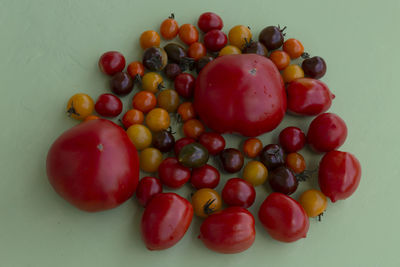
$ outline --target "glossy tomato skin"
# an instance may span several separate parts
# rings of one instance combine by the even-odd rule
[[[189,168],[185,167],[179,163],[178,159],[173,157],[171,157],[163,160],[161,164],[159,166],[158,171],[159,177],[162,183],[163,184],[171,188],[178,188],[182,187],[185,183],[189,181],[191,174],[191,172]]]
[[[207,148],[208,152],[212,155],[216,155],[220,153],[225,147],[226,143],[224,138],[221,134],[217,133],[210,132],[206,132],[206,133],[201,134],[198,140],[200,144]]]
[[[229,133],[236,132],[246,136],[256,136],[274,129],[280,124],[286,111],[286,94],[282,78],[278,70],[272,61],[265,57],[255,54],[245,54],[241,55],[227,55],[219,57],[207,64],[202,70],[196,80],[196,84],[194,102],[196,112],[204,123],[210,128],[216,132],[221,133]]]
[[[284,129],[280,132],[279,137],[279,142],[284,151],[287,153],[297,152],[299,150],[303,148],[306,142],[306,137],[302,130],[300,128],[291,126]]]
[[[181,73],[175,77],[174,84],[175,89],[179,95],[183,97],[184,98],[190,98],[193,96],[193,92],[195,85],[195,80],[194,76],[188,73]]]
[[[318,80],[310,78],[300,78],[295,80],[288,84],[287,89],[287,99],[288,111],[294,114],[308,116],[312,116],[320,114],[327,111],[331,107],[332,101],[335,97],[331,92],[326,84]]]
[[[281,193],[271,193],[264,201],[260,207],[258,214],[260,221],[265,229],[271,236],[272,238],[282,242],[293,242],[298,240],[301,238],[305,238],[309,228],[309,219],[303,207],[295,200]]]
[[[345,122],[337,115],[333,113],[323,113],[315,118],[311,123],[308,130],[307,137],[307,142],[312,148],[314,150],[318,152],[328,152],[336,149],[340,147],[345,141],[347,137],[347,127]]]
[[[198,26],[200,30],[206,33],[210,31],[215,29],[220,30],[223,28],[223,22],[220,16],[212,12],[206,12],[202,14],[201,14],[198,20]]]
[[[123,55],[120,53],[116,51],[111,51],[104,53],[100,58],[98,64],[101,71],[105,74],[109,75],[113,75],[117,73],[122,71],[125,67],[126,61]]]
[[[215,29],[208,32],[204,35],[204,44],[206,48],[210,51],[215,52],[220,50],[224,47],[225,47],[228,41],[228,38],[225,33],[219,30]]]
[[[174,147],[174,151],[176,156],[179,156],[179,154],[182,148],[187,145],[192,143],[196,142],[196,140],[192,138],[188,137],[183,137],[176,141]]]
[[[163,250],[171,247],[181,240],[187,231],[191,223],[193,216],[193,208],[189,201],[174,193],[160,193],[152,198],[147,205],[142,217],[141,224],[141,232],[143,240],[149,250]]]
[[[136,199],[137,197],[139,203],[144,207],[146,207],[147,203],[151,200],[151,198],[158,194],[162,192],[162,185],[159,179],[158,179],[154,177],[145,177],[141,178],[137,187],[136,194]]]
[[[230,178],[226,183],[222,191],[222,198],[225,203],[230,206],[238,206],[244,208],[248,208],[255,202],[256,192],[253,186],[248,182],[243,179],[239,178]]]
[[[351,153],[339,151],[332,151],[325,154],[321,160],[319,166],[319,185],[322,192],[334,202],[348,198],[357,190],[361,177],[361,166],[357,158]]]
[[[218,186],[220,179],[220,174],[218,170],[214,167],[208,164],[206,164],[201,167],[192,169],[192,172],[190,181],[193,186],[197,189],[207,188],[211,188],[212,189]]]
[[[96,119],[78,125],[64,132],[52,145],[48,153],[46,165],[48,178],[51,184],[57,193],[73,205],[82,210],[92,212],[106,210],[116,207],[124,202],[134,194],[139,178],[139,161],[136,149],[123,129],[119,126],[108,120],[100,119]]]
[[[119,115],[122,111],[123,105],[121,100],[116,96],[112,94],[101,94],[96,102],[95,107],[96,112],[105,117],[114,117]]]
[[[199,237],[207,248],[216,252],[228,254],[239,253],[244,251],[251,247],[255,239],[255,221],[253,215],[245,209],[240,207],[230,207],[213,214],[204,220],[201,226]]]

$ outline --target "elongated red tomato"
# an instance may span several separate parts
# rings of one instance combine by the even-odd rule
[[[137,186],[139,177],[139,161],[136,149],[123,129],[109,120],[97,119],[80,124],[66,131],[54,142],[49,151],[47,157],[47,173],[49,181],[57,193],[69,202],[78,208],[90,212],[106,210],[116,207],[124,202],[132,196]]]
[[[325,154],[321,160],[319,166],[319,185],[322,192],[334,202],[348,198],[355,192],[360,182],[361,176],[361,166],[357,158],[351,153],[339,151],[332,151]]]
[[[161,193],[154,196],[148,203],[142,217],[141,224],[141,230],[142,238],[149,250],[163,250],[171,247],[181,240],[187,231],[191,223],[193,215],[193,208],[189,201],[174,193]]]
[[[207,248],[220,253],[228,253],[226,254],[238,253],[247,250],[253,243],[255,239],[255,221],[253,215],[246,209],[239,207],[230,207],[220,212],[215,213],[206,218],[201,225],[199,238],[200,238]]]
[[[258,214],[261,223],[268,233],[275,239],[282,242],[294,242],[301,238],[305,238],[309,228],[309,219],[304,209],[297,201],[286,195],[281,193],[271,193],[264,201],[260,207]]]
[[[282,78],[278,70],[272,61],[265,57],[254,54],[244,54],[240,55],[228,55],[219,57],[207,64],[201,71],[196,79],[194,105],[196,112],[204,123],[210,128],[219,133],[227,133],[236,132],[246,136],[256,136],[274,129],[280,124],[286,111],[286,94]]]

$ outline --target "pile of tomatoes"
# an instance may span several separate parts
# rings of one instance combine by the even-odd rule
[[[67,105],[67,111],[70,117],[84,121],[57,140],[48,154],[48,174],[50,181],[58,193],[80,209],[94,211],[113,208],[130,198],[136,192],[137,201],[145,208],[142,219],[141,228],[144,244],[151,250],[167,249],[177,243],[185,234],[192,221],[193,213],[203,219],[199,237],[209,249],[223,253],[237,253],[248,249],[255,241],[255,219],[247,209],[254,204],[256,197],[255,187],[267,184],[274,191],[265,198],[258,211],[258,218],[265,229],[274,239],[284,242],[292,242],[305,237],[309,228],[309,217],[318,217],[326,210],[328,196],[332,202],[350,197],[357,188],[362,174],[360,164],[353,154],[336,150],[345,142],[347,135],[347,125],[339,116],[333,113],[326,113],[335,97],[326,84],[319,80],[326,72],[326,63],[320,56],[309,57],[299,39],[285,39],[284,27],[268,26],[261,31],[256,42],[250,28],[243,25],[233,26],[227,36],[222,30],[224,21],[216,14],[208,11],[199,17],[197,25],[185,24],[179,26],[173,15],[162,22],[158,32],[151,30],[142,33],[139,42],[144,51],[142,60],[129,63],[126,68],[125,56],[115,51],[106,52],[100,57],[99,66],[103,73],[110,76],[110,88],[112,93],[101,94],[95,103],[90,96],[81,93],[72,96]],[[274,69],[285,88],[288,112],[300,116],[316,116],[305,134],[300,128],[293,126],[283,129],[279,135],[279,144],[264,144],[250,132],[240,148],[227,147],[223,135],[219,132],[209,130],[197,114],[198,108],[192,101],[195,96],[197,74],[201,75],[202,70],[220,58],[238,54],[256,54],[273,63]],[[289,196],[297,190],[299,183],[310,177],[311,172],[306,169],[306,161],[299,152],[306,144],[318,153],[325,153],[319,165],[318,177],[320,190],[313,189],[303,192],[298,201]],[[130,94],[136,85],[143,89],[133,95],[131,108],[119,118],[120,126],[100,118],[114,118],[122,114],[123,106],[120,98]],[[77,156],[74,149],[87,149],[93,151],[86,156],[93,158],[89,165],[84,165],[85,157],[75,159],[72,167],[59,168],[65,161]],[[195,189],[189,201],[175,193],[163,193],[163,186],[172,189],[180,188],[188,183]],[[170,128],[173,119],[182,124],[183,137],[176,140],[174,131],[182,130]],[[239,176],[225,181],[220,180],[220,171],[232,174],[241,172]],[[217,157],[221,165],[215,167],[207,163],[210,157]],[[161,39],[170,40],[178,37],[180,42],[170,42],[161,48]],[[119,151],[107,156],[108,142],[112,143],[113,149]],[[136,166],[151,175],[138,179],[139,173]],[[174,88],[166,88],[165,78],[173,81]],[[290,60],[303,58],[301,66]],[[80,173],[77,177],[66,181],[75,171]],[[221,192],[215,190],[221,181],[224,185]],[[81,140],[94,140],[91,147]],[[256,75],[257,68],[249,70],[251,75]],[[123,136],[117,141],[109,141],[119,135]],[[88,171],[92,167],[97,169],[97,173]],[[252,159],[245,165],[244,157]],[[286,101],[282,106],[286,112]],[[203,33],[202,43],[199,30]]]

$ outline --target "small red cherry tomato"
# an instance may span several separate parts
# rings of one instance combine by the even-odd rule
[[[206,164],[201,167],[192,169],[192,172],[190,181],[193,186],[197,189],[207,188],[211,188],[212,189],[218,186],[220,179],[220,174],[218,170],[212,166],[208,164]]]
[[[195,80],[194,76],[188,73],[182,73],[178,75],[177,75],[174,81],[174,85],[175,89],[178,93],[178,94],[184,98],[191,98],[193,95],[195,84]]]
[[[255,239],[255,221],[253,215],[246,209],[239,207],[230,207],[219,212],[212,214],[204,220],[200,228],[200,233],[199,237],[207,248],[216,252],[228,254],[238,253],[247,250],[253,243]]]
[[[246,208],[250,207],[255,201],[256,193],[254,187],[248,182],[243,179],[239,178],[230,178],[226,183],[222,191],[222,198],[225,203],[229,206],[237,206],[241,207]]]
[[[178,188],[182,187],[185,183],[189,181],[191,174],[191,173],[190,169],[180,164],[177,158],[169,157],[171,158],[167,158],[162,161],[158,168],[158,174],[160,179],[162,183],[163,184],[171,188]]]
[[[142,111],[135,109],[129,109],[124,115],[122,119],[122,122],[125,128],[127,129],[131,126],[135,124],[142,124],[144,120],[144,115]]]
[[[214,155],[216,155],[220,153],[225,147],[226,143],[224,138],[221,134],[213,132],[206,132],[199,136],[198,142],[204,146],[208,150],[209,154]]]
[[[212,12],[206,12],[202,14],[201,14],[198,20],[198,25],[199,29],[205,33],[215,29],[220,30],[223,28],[223,22],[220,16]]]
[[[96,102],[95,107],[96,112],[105,117],[114,117],[119,115],[122,111],[122,109],[123,105],[121,101],[117,96],[110,94],[101,94]]]
[[[335,97],[330,91],[326,84],[318,80],[310,78],[300,78],[295,80],[288,84],[287,89],[287,103],[289,112],[297,115],[312,116],[320,114],[326,111],[331,107],[332,101]]]
[[[332,151],[325,154],[321,160],[319,166],[319,185],[322,192],[334,202],[348,198],[355,192],[360,182],[361,176],[361,166],[357,158],[351,153],[339,151]]]
[[[159,179],[158,179],[154,177],[143,177],[139,182],[138,186],[136,190],[136,197],[138,201],[142,206],[146,207],[147,203],[151,200],[151,198],[158,194],[162,192],[162,185]]]
[[[150,250],[163,250],[171,247],[181,240],[187,231],[191,223],[193,216],[193,208],[189,201],[174,193],[161,193],[154,196],[148,203],[141,219],[141,230],[142,238],[146,246]]]
[[[185,137],[181,138],[175,142],[174,149],[175,155],[178,156],[182,148],[187,145],[191,143],[197,142],[196,141],[196,140],[192,138],[188,137]]]
[[[314,150],[318,152],[328,152],[334,150],[338,148],[345,142],[347,135],[347,127],[344,121],[337,115],[333,113],[323,113],[315,118],[311,123],[308,130],[307,137],[307,141]]]
[[[305,211],[299,202],[284,194],[273,192],[264,201],[260,207],[258,214],[260,221],[265,229],[271,236],[274,239],[283,242],[294,242],[301,238],[305,238],[309,228],[309,219]]]
[[[180,26],[178,34],[181,41],[188,45],[190,45],[193,43],[197,42],[199,38],[199,34],[198,31],[194,25],[188,24],[184,24]]]
[[[283,44],[283,48],[282,46],[283,51],[284,51],[289,54],[290,58],[293,59],[299,58],[304,52],[304,48],[302,44],[299,40],[293,38],[286,40]]]
[[[219,30],[215,29],[208,32],[204,35],[204,44],[205,46],[209,51],[216,52],[220,50],[225,47],[228,41],[228,39],[227,35],[223,32]]]
[[[295,127],[287,127],[280,132],[279,137],[279,141],[281,146],[286,153],[296,152],[304,147],[304,146],[306,142],[306,137],[304,133],[299,128]]]
[[[116,51],[111,51],[104,53],[100,58],[98,64],[101,71],[106,74],[111,76],[119,72],[122,72],[125,67],[126,62],[124,56],[120,53]]]
[[[196,61],[205,56],[206,56],[207,50],[206,52],[206,48],[203,43],[197,42],[195,42],[190,45],[187,52],[188,57],[192,58]]]

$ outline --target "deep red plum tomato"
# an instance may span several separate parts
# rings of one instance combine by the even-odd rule
[[[309,227],[309,219],[305,211],[299,202],[284,194],[280,193],[270,193],[260,207],[258,214],[260,222],[273,239],[283,242],[293,242],[306,237]]]
[[[201,134],[198,141],[202,145],[207,148],[208,152],[212,155],[216,155],[220,153],[225,147],[226,143],[224,138],[221,134],[212,132],[208,132]]]
[[[212,12],[206,12],[202,14],[201,14],[198,20],[198,25],[199,29],[205,33],[206,33],[212,30],[221,30],[223,27],[223,22],[220,16]]]
[[[170,157],[163,160],[159,166],[158,170],[158,174],[160,179],[162,183],[168,187],[173,188],[178,188],[182,187],[185,183],[189,181],[191,174],[190,168],[185,167],[179,163],[178,158]]]
[[[193,216],[193,208],[189,201],[174,193],[161,193],[154,196],[148,203],[141,219],[141,230],[142,238],[146,246],[150,250],[163,250],[171,247],[181,240],[187,231],[191,223]]]
[[[220,179],[220,174],[218,170],[214,167],[208,164],[206,164],[198,168],[193,168],[191,176],[190,181],[194,188],[199,189],[206,188],[210,188],[212,189],[218,186]]]
[[[306,137],[302,130],[297,127],[287,127],[280,132],[279,137],[279,141],[281,146],[286,153],[290,153],[295,152],[303,148],[306,142]]]
[[[319,185],[322,192],[334,202],[348,198],[357,190],[361,177],[361,166],[357,158],[352,154],[347,152],[335,151],[327,152],[321,160],[319,166]]]
[[[158,194],[162,192],[162,185],[160,180],[154,177],[145,177],[141,178],[137,187],[136,193],[136,197],[138,201],[142,206],[146,207],[147,203],[151,200],[151,198]]]
[[[104,53],[100,58],[98,64],[101,71],[106,74],[111,76],[119,72],[122,72],[125,67],[126,62],[124,56],[120,53],[116,51],[111,51]]]
[[[96,112],[102,116],[107,117],[115,117],[119,115],[122,111],[123,105],[121,100],[116,96],[112,94],[101,94],[96,102],[95,107]]]
[[[222,191],[222,198],[225,203],[229,206],[238,206],[244,208],[248,208],[255,202],[256,192],[253,186],[248,182],[243,179],[239,178],[230,178],[226,183]]]

